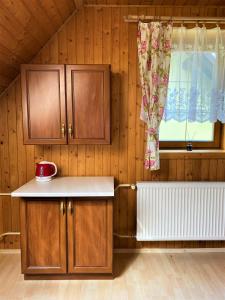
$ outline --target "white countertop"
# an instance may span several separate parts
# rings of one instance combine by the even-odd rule
[[[105,177],[95,176],[93,177],[55,177],[52,181],[48,182],[38,182],[34,179],[25,184],[16,190],[12,192],[11,196],[14,197],[109,197],[114,196],[114,177]]]

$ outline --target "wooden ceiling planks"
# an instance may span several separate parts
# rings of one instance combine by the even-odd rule
[[[84,1],[82,0],[74,0],[75,5],[77,9],[79,9],[83,7],[84,3]]]
[[[223,0],[84,0],[84,4],[87,5],[178,5],[176,6],[183,5],[205,5],[209,6],[209,5],[213,6],[217,6],[218,5],[223,6],[225,5],[225,1]]]
[[[29,62],[39,51],[74,11],[76,9],[75,0],[47,0],[43,1],[35,0],[19,0],[15,1],[9,0],[2,0],[0,8],[0,94],[5,90],[14,78],[19,74],[20,64]]]

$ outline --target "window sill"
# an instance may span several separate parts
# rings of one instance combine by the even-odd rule
[[[165,159],[190,159],[188,158],[195,159],[220,159],[220,158],[224,159],[225,157],[225,150],[218,149],[206,149],[208,150],[201,149],[190,151],[180,149],[177,150],[160,150],[160,158]]]

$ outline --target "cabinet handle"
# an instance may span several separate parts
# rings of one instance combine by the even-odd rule
[[[64,201],[61,201],[60,206],[60,210],[63,215],[64,215],[65,211],[65,205]]]
[[[73,132],[72,125],[70,122],[68,129],[70,139],[71,137],[72,139]]]
[[[63,139],[65,136],[65,125],[66,124],[62,123],[61,132]]]
[[[72,214],[73,214],[73,212],[72,201],[69,201],[68,206],[68,212]]]

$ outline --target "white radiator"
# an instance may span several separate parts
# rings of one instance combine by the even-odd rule
[[[137,241],[186,240],[225,240],[225,183],[221,182],[137,182]]]

